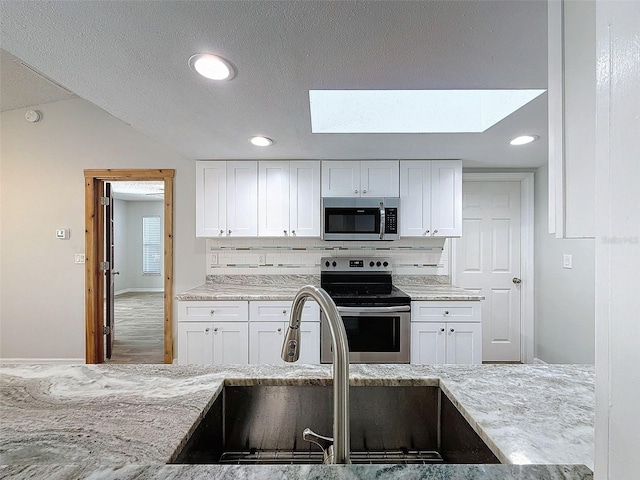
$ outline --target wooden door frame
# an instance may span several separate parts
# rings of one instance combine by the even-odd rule
[[[100,260],[104,247],[104,214],[100,202],[105,181],[164,181],[164,363],[173,363],[173,181],[176,171],[172,169],[107,169],[103,170],[84,170],[85,182],[85,323],[85,352],[87,364],[104,363],[104,340],[102,329],[104,318],[104,276],[100,269]]]
[[[520,359],[522,363],[534,363],[534,306],[535,302],[534,291],[534,225],[535,221],[534,212],[534,172],[463,172],[463,181],[486,182],[511,181],[519,181],[521,185],[521,275],[522,282],[521,287],[521,350]],[[454,242],[451,247],[451,273],[452,283],[456,284],[456,247]]]

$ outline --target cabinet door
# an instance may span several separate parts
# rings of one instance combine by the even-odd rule
[[[477,323],[446,323],[446,363],[455,364],[478,364],[482,363],[482,333],[481,324]]]
[[[360,197],[360,161],[322,161],[322,197]]]
[[[442,237],[460,237],[462,233],[462,164],[460,160],[444,160],[440,161],[432,161],[431,176],[431,228],[433,236]]]
[[[260,161],[259,165],[258,206],[258,236],[287,236],[289,232],[290,203],[289,195],[290,183],[289,172],[290,166],[288,161]]]
[[[362,161],[360,167],[361,181],[360,179],[361,196],[382,197],[399,197],[399,162],[395,160],[387,160],[385,161]]]
[[[415,161],[400,161],[400,211],[401,215],[400,222],[400,235],[414,237],[429,236],[431,232],[431,161],[419,160]]]
[[[289,204],[290,209],[289,226],[292,236],[320,237],[321,232],[320,228],[321,223],[320,200],[321,196],[320,189],[320,161],[291,161],[289,171],[290,175]]]
[[[281,358],[281,352],[287,328],[288,328],[288,322],[251,322],[249,328],[249,360],[251,364],[282,364],[286,363]],[[317,322],[303,322],[300,326],[300,356],[297,363],[302,364],[320,364],[320,324]]]
[[[446,342],[445,323],[435,323],[413,322],[411,325],[411,364],[444,364],[446,357]]]
[[[226,364],[248,364],[248,323],[244,322],[215,322],[213,325],[213,364],[219,365]]]
[[[209,322],[178,322],[178,364],[182,365],[193,364],[198,364],[211,365],[213,362],[213,324]]]
[[[283,322],[251,322],[249,326],[249,364],[280,364],[284,363],[281,357],[281,351],[283,343],[284,335],[286,331],[287,323]]]
[[[226,162],[227,196],[227,225],[226,236],[257,236],[257,162],[253,161]]]
[[[198,161],[196,164],[196,237],[214,237],[226,235],[226,208],[227,204],[226,173],[226,162],[222,161]]]
[[[309,364],[313,365],[320,364],[320,322],[303,322],[300,326],[300,332],[301,336],[300,343],[300,356],[297,364]]]

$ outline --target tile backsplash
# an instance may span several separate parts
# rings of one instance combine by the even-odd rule
[[[391,242],[342,242],[326,241],[316,238],[290,238],[209,238],[206,242],[207,275],[288,274],[320,274],[320,257],[329,256],[375,256],[392,258],[396,275],[450,275],[449,257],[450,239],[432,238],[402,239]]]

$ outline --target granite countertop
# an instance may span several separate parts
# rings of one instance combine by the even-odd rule
[[[179,294],[175,298],[181,301],[232,301],[241,300],[256,301],[260,300],[285,301],[292,301],[295,295],[301,287],[308,284],[319,285],[321,278],[317,275],[235,275],[231,276],[210,276],[205,284]],[[393,283],[399,288],[410,296],[414,300],[445,301],[458,301],[481,300],[485,297],[476,293],[449,284],[431,283],[433,278],[411,277],[404,276]]]
[[[345,466],[254,466],[166,465],[186,441],[205,412],[222,390],[224,385],[273,385],[330,384],[331,378],[329,366],[257,366],[91,365],[64,366],[48,365],[0,365],[0,476],[11,478],[61,478],[93,476],[97,478],[216,478],[321,478],[336,479],[401,478],[508,479],[592,479],[594,440],[594,367],[578,365],[457,365],[435,366],[389,365],[352,365],[350,378],[352,387],[364,385],[438,385],[505,465]]]

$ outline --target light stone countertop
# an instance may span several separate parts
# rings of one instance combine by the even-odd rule
[[[157,365],[0,365],[0,478],[139,478],[197,478],[205,475],[211,478],[327,478],[331,479],[410,478],[495,479],[592,479],[594,432],[595,374],[593,366],[573,365],[463,365],[431,366],[393,365],[352,365],[350,378],[352,387],[364,385],[439,385],[504,465],[348,466],[265,466],[166,465],[190,436],[197,423],[225,385],[276,385],[329,384],[331,379],[329,366],[222,366],[218,367]]]
[[[220,301],[253,300],[292,301],[299,289],[303,286],[309,284],[320,285],[320,277],[315,275],[234,275],[232,276],[210,276],[205,284],[179,294],[175,298],[181,301]],[[433,283],[433,276],[409,278],[403,276],[393,283],[414,300],[445,301],[458,301],[481,300],[485,297],[475,293],[449,284]]]

